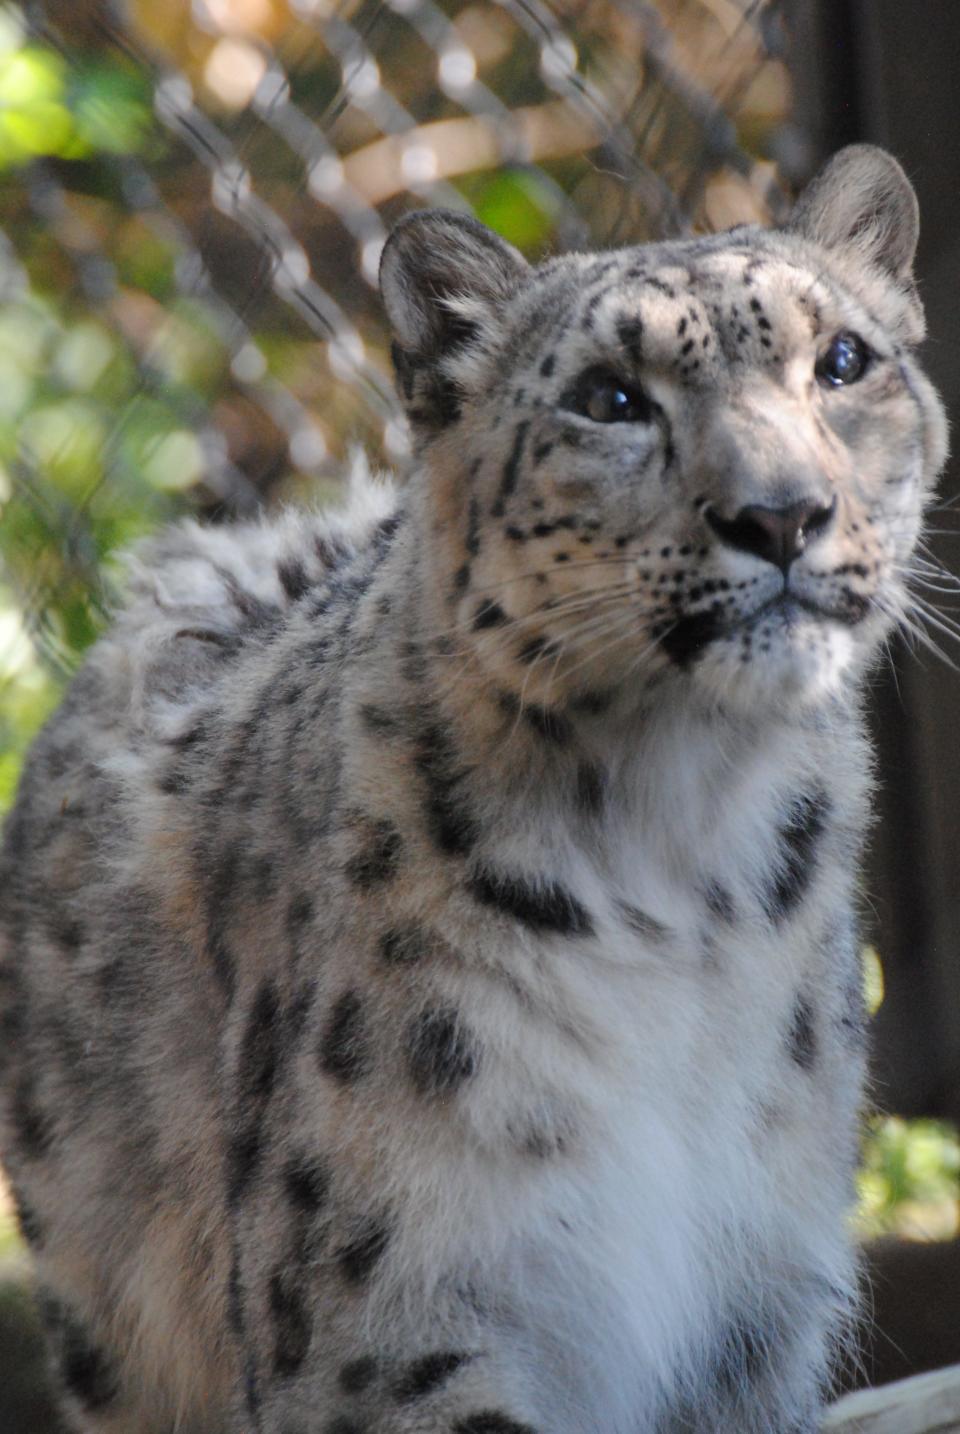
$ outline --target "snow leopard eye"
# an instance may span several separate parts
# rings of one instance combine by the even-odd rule
[[[613,371],[602,366],[593,366],[582,373],[561,400],[561,405],[598,423],[650,423],[654,416],[653,403],[638,384],[622,378]]]
[[[837,334],[817,360],[814,372],[821,383],[829,387],[841,387],[855,382],[862,378],[869,364],[870,355],[865,343],[857,334],[848,331]]]

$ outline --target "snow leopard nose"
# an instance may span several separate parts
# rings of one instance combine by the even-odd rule
[[[779,567],[786,574],[791,563],[804,551],[808,544],[822,534],[831,524],[836,512],[836,496],[827,507],[818,499],[808,499],[780,508],[751,505],[745,506],[731,519],[724,519],[710,507],[704,512],[707,522],[724,543],[738,550],[749,553]]]

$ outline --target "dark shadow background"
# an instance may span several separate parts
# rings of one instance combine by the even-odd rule
[[[894,672],[882,675],[874,695],[873,712],[882,785],[867,891],[875,914],[874,938],[883,956],[886,996],[875,1021],[876,1098],[885,1108],[906,1116],[933,1115],[960,1120],[960,675],[928,653],[908,653],[899,644]],[[933,0],[905,5],[894,0],[789,0],[797,126],[810,141],[812,167],[839,144],[866,140],[887,146],[902,162],[917,191],[922,213],[917,270],[930,328],[924,359],[955,424],[960,408],[960,96],[957,77],[960,60],[960,6]],[[950,505],[960,490],[960,460],[955,452],[939,488],[943,506],[932,514],[930,544],[946,568],[960,573],[960,511]],[[944,638],[941,645],[952,660],[960,658],[957,645]]]

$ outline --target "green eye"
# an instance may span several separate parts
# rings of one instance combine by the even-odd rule
[[[561,400],[561,405],[597,423],[650,423],[654,416],[654,405],[638,383],[624,379],[611,370],[600,366],[594,366],[582,373]]]
[[[834,337],[828,347],[818,359],[815,368],[817,379],[826,386],[836,388],[857,382],[865,373],[870,361],[870,354],[864,341],[854,332],[842,332]]]

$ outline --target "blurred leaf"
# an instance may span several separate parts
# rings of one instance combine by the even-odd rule
[[[555,194],[535,173],[517,169],[504,169],[466,178],[460,182],[460,188],[472,205],[479,219],[524,252],[535,253],[541,250],[553,231],[558,207]]]
[[[889,1233],[925,1238],[947,1238],[960,1232],[960,1139],[956,1130],[946,1123],[929,1120],[908,1121],[897,1117],[883,1117],[872,1120],[866,1137],[858,1183],[859,1206],[857,1217],[858,1232],[866,1238]]]
[[[28,46],[0,58],[0,108],[11,110],[28,110],[34,105],[61,101],[64,96],[67,72],[66,62],[51,50],[33,45]]]
[[[70,88],[70,105],[79,138],[92,149],[110,154],[129,154],[141,152],[151,142],[154,128],[152,98],[144,75],[130,68],[114,64],[96,66],[73,72]]]
[[[68,497],[82,503],[102,477],[105,424],[97,407],[84,398],[76,397],[36,408],[26,416],[20,428],[21,446],[28,466],[40,468]]]

